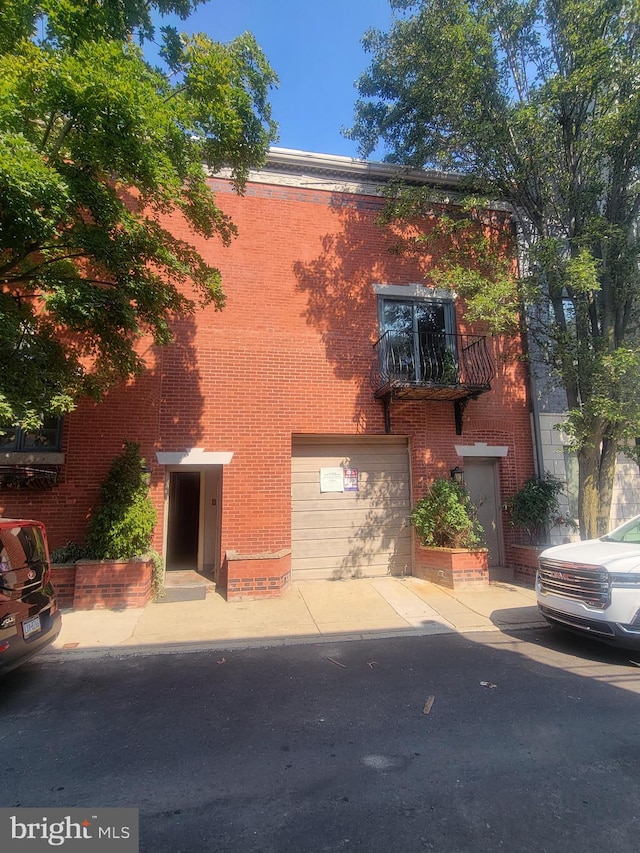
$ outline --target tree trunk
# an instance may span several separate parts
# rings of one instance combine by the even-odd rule
[[[592,539],[604,535],[609,528],[616,460],[615,442],[604,438],[580,448],[577,454],[579,485],[578,506],[580,533],[581,539]]]
[[[597,520],[597,536],[604,536],[610,528],[610,521],[616,463],[616,442],[605,438],[602,445],[598,495],[599,501]]]
[[[589,446],[580,448],[577,454],[578,460],[578,508],[580,535],[581,539],[597,538],[597,521],[600,503],[598,493],[600,452],[599,448]]]

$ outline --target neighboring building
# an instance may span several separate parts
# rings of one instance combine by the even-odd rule
[[[45,520],[53,547],[81,538],[108,466],[126,440],[139,442],[151,471],[151,493],[158,511],[155,546],[165,556],[168,570],[189,567],[212,573],[227,597],[279,595],[292,579],[411,573],[415,544],[407,517],[430,480],[461,467],[486,529],[492,565],[509,565],[511,546],[522,537],[503,520],[502,504],[535,470],[526,374],[519,341],[487,337],[465,323],[463,306],[453,297],[430,286],[428,263],[391,252],[395,233],[375,222],[383,204],[378,187],[396,177],[455,194],[456,177],[274,148],[264,169],[252,175],[243,198],[236,196],[224,176],[211,178],[220,205],[236,222],[240,235],[228,249],[199,238],[197,248],[222,270],[227,301],[223,312],[208,307],[174,323],[175,343],[163,349],[146,343],[147,373],[111,392],[101,404],[85,403],[64,421],[62,433],[21,437],[4,449],[0,501],[4,513]],[[193,240],[177,216],[169,223],[175,234]],[[52,488],[5,488],[29,483]]]
[[[536,439],[539,475],[548,472],[563,483],[563,489],[559,497],[560,516],[572,519],[577,523],[578,515],[578,462],[575,452],[569,449],[569,440],[561,427],[566,418],[567,402],[565,393],[548,369],[536,356],[536,347],[532,344],[532,406],[534,414],[534,432]],[[620,453],[617,458],[610,517],[610,530],[640,513],[640,471],[636,462]],[[549,541],[554,545],[579,539],[578,532],[560,523],[549,530]]]

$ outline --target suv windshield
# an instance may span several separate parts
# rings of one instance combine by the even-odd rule
[[[602,538],[602,541],[640,543],[640,518],[635,518],[617,528]]]

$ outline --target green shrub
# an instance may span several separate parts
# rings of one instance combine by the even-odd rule
[[[86,547],[69,540],[65,545],[53,550],[50,555],[51,563],[56,564],[73,563],[88,556]]]
[[[149,554],[153,565],[152,576],[151,597],[156,601],[162,598],[166,595],[164,584],[164,561],[161,555],[154,549],[150,549]]]
[[[572,519],[561,516],[559,509],[559,496],[562,491],[562,482],[546,472],[543,478],[532,477],[527,480],[521,489],[506,502],[505,507],[509,513],[511,524],[525,529],[532,544],[542,544],[547,537],[549,528],[563,523],[570,528],[575,529],[575,523]]]
[[[94,559],[127,559],[148,553],[151,546],[153,530],[157,521],[156,512],[148,494],[148,481],[138,443],[126,442],[124,451],[113,460],[110,470],[101,488],[100,503],[89,523],[87,534],[87,554]]]
[[[423,498],[418,502],[411,515],[411,520],[422,543],[429,546],[457,548],[473,548],[483,545],[483,531],[477,519],[475,510],[468,492],[462,485],[451,479],[442,478],[435,480]]]

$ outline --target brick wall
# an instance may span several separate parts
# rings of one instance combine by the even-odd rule
[[[538,556],[547,546],[518,545],[514,545],[513,548],[511,565],[514,570],[514,577],[529,586],[533,587],[535,583],[535,578],[538,565]]]
[[[109,609],[122,609],[136,607],[144,607],[150,599],[152,586],[153,564],[150,560],[140,558],[128,561],[97,561],[81,560],[74,564],[54,565],[52,569],[52,580],[58,594],[60,607],[71,607],[76,610]]]
[[[220,555],[222,584],[233,582],[230,591],[269,595],[288,584],[284,557],[275,571],[255,557],[287,551],[291,548],[290,460],[292,434],[349,435],[382,435],[385,431],[383,406],[372,395],[373,345],[379,334],[374,283],[396,284],[429,283],[429,261],[390,253],[397,235],[376,225],[382,202],[376,197],[252,183],[242,199],[232,194],[226,182],[214,180],[219,205],[236,221],[240,236],[226,249],[216,240],[195,239],[178,215],[167,222],[176,236],[192,241],[208,261],[220,268],[227,299],[223,312],[207,307],[174,323],[175,343],[160,351],[144,339],[140,346],[150,369],[145,375],[111,392],[102,405],[86,403],[64,421],[65,458],[60,485],[48,493],[0,492],[0,507],[5,515],[33,516],[47,523],[51,548],[83,538],[86,523],[111,460],[128,440],[139,441],[151,468],[151,493],[159,516],[153,544],[160,551],[163,545],[165,469],[155,462],[155,451],[182,451],[190,447],[233,452],[232,462],[223,469]],[[510,452],[500,464],[501,492],[510,494],[534,471],[524,368],[515,347],[496,338],[493,343],[497,374],[493,390],[466,406],[463,437],[456,436],[453,403],[406,402],[391,405],[391,432],[409,437],[414,501],[422,495],[426,484],[460,463],[454,445],[479,441],[508,446]],[[229,567],[227,552],[243,555],[246,564]],[[466,328],[460,306],[457,310],[460,331],[484,331]],[[505,523],[507,553],[511,534]]]
[[[451,589],[457,589],[465,587],[482,586],[489,584],[489,575],[487,551],[483,549],[473,550],[427,547],[418,545],[414,557],[414,576]]]
[[[285,549],[279,552],[245,556],[231,550],[226,553],[220,577],[220,585],[225,591],[227,600],[244,600],[254,598],[279,597],[291,584],[291,550]]]

